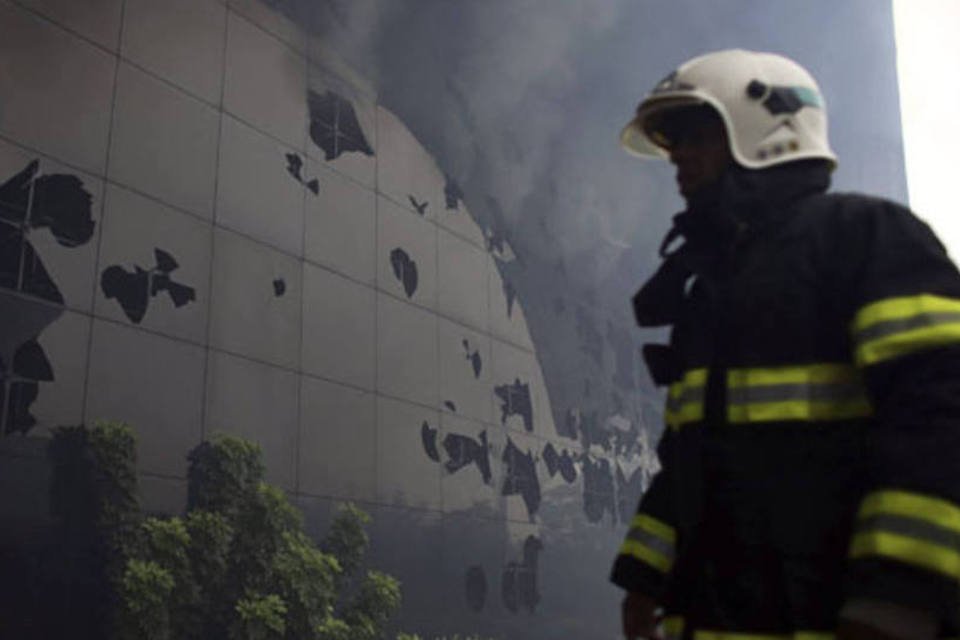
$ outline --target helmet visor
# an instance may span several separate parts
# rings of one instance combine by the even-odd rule
[[[718,112],[704,101],[688,95],[683,96],[661,96],[646,100],[638,107],[636,116],[621,131],[620,140],[621,146],[632,155],[666,158],[671,147],[684,139],[693,124],[708,118],[718,118]]]
[[[667,109],[662,109],[649,115],[643,123],[644,132],[650,141],[669,152],[675,146],[686,143],[700,144],[702,135],[705,130],[723,126],[720,116],[709,104],[689,104]]]

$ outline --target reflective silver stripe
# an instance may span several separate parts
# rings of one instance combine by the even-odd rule
[[[625,537],[629,540],[633,540],[663,555],[671,562],[674,560],[675,552],[674,546],[671,543],[644,530],[639,528],[632,528]]]
[[[952,549],[960,549],[960,533],[920,520],[903,516],[891,515],[875,515],[857,522],[857,532],[878,531],[892,533]]]
[[[685,386],[679,395],[672,397],[668,396],[667,403],[667,409],[671,411],[678,412],[684,405],[692,403],[703,403],[706,393],[705,387],[701,386]]]
[[[758,402],[774,402],[794,400],[827,401],[839,401],[856,400],[865,397],[863,384],[858,383],[828,383],[824,384],[780,384],[732,387],[728,389],[728,403],[733,404],[744,404]]]
[[[915,316],[878,322],[855,333],[855,340],[860,343],[915,329],[951,323],[960,323],[960,312],[923,312]]]

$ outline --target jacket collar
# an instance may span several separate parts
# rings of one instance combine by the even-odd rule
[[[788,212],[792,203],[806,196],[825,192],[830,186],[830,164],[820,160],[806,160],[784,164],[761,170],[748,170],[733,164],[716,184],[703,190],[688,200],[688,208],[674,217],[674,226],[661,248],[661,253],[665,253],[672,242],[679,236],[684,237],[692,250],[707,253],[722,252],[779,219]]]

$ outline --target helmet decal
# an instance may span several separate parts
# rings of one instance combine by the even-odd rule
[[[812,88],[800,86],[769,86],[758,80],[752,80],[747,87],[747,95],[754,100],[763,100],[763,105],[772,115],[793,114],[805,107],[822,108],[823,102],[818,92]]]

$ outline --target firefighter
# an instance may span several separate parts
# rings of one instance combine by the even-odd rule
[[[693,58],[661,81],[643,101],[621,135],[622,146],[636,154],[666,157],[676,168],[677,185],[687,204],[661,246],[662,265],[633,299],[640,326],[670,326],[669,344],[644,346],[644,356],[654,382],[667,387],[666,426],[658,450],[663,468],[645,493],[614,564],[611,580],[627,591],[622,612],[626,638],[670,637],[711,640],[935,638],[957,636],[960,586],[960,274],[931,230],[902,205],[866,195],[827,193],[836,158],[828,142],[825,101],[813,77],[795,62],[774,54],[729,49]]]

